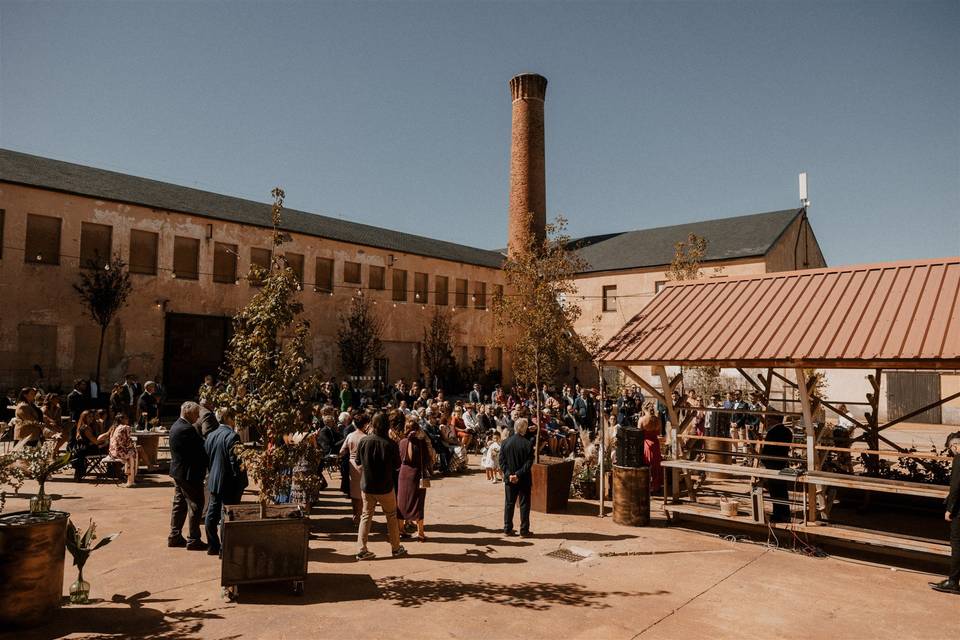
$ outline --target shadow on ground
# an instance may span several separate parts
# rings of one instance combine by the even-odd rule
[[[240,585],[238,602],[241,606],[245,604],[262,604],[307,605],[322,603],[336,603],[363,600],[371,600],[380,598],[380,591],[375,582],[369,575],[359,574],[349,574],[311,573],[306,578],[303,595],[292,595],[290,583],[276,583]]]
[[[389,577],[378,582],[381,598],[401,607],[418,607],[425,603],[452,602],[472,599],[487,603],[500,604],[517,608],[540,611],[547,610],[555,606],[581,607],[599,609],[612,607],[605,600],[610,597],[638,597],[668,594],[668,591],[636,592],[602,591],[586,588],[581,585],[572,583],[550,583],[532,582],[512,584],[502,584],[486,582],[463,582],[449,579],[429,580],[410,580],[400,577]]]
[[[19,640],[52,640],[68,634],[77,638],[119,638],[134,637],[149,640],[188,640],[204,638],[203,627],[208,620],[221,619],[225,617],[215,608],[190,607],[181,611],[166,612],[143,605],[173,601],[165,599],[149,599],[150,592],[142,592],[131,596],[115,595],[111,598],[112,603],[128,605],[124,607],[63,606],[49,625],[13,634],[0,634],[0,637],[15,637]],[[227,640],[238,637],[230,635]]]

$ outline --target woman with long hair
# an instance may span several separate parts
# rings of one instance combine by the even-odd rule
[[[43,429],[47,422],[42,411],[35,403],[38,391],[35,387],[24,387],[17,396],[15,412],[16,423],[14,431],[14,439],[18,442],[27,439],[29,443],[38,443],[42,436]]]
[[[369,418],[366,414],[359,414],[355,420],[356,429],[345,438],[340,450],[341,458],[346,457],[349,471],[349,492],[353,513],[353,520],[355,525],[359,524],[363,506],[361,483],[362,473],[360,468],[355,461],[358,444],[367,434]]]
[[[649,467],[650,479],[650,495],[655,495],[661,490],[663,479],[663,474],[661,466],[662,458],[659,439],[662,424],[656,414],[656,408],[653,402],[647,402],[643,408],[643,413],[638,422],[638,426],[643,434],[644,459]]]
[[[109,443],[111,433],[109,430],[101,434],[97,432],[98,419],[95,411],[87,410],[82,412],[77,422],[71,445],[74,457],[75,481],[80,481],[86,472],[86,456],[99,454]]]
[[[62,421],[62,409],[60,405],[60,399],[58,395],[54,393],[47,393],[43,401],[42,411],[45,421],[43,432],[44,438],[49,439],[56,440],[55,453],[59,451],[69,439],[70,427],[64,427]]]
[[[416,522],[417,538],[420,542],[426,541],[424,529],[424,519],[426,490],[429,483],[430,470],[433,464],[425,433],[420,429],[418,420],[414,415],[406,419],[404,436],[400,443],[401,468],[399,474],[397,508],[398,517],[407,524]]]
[[[138,447],[133,438],[128,416],[124,414],[119,414],[115,417],[109,440],[109,453],[111,457],[124,462],[127,481],[124,486],[129,488],[134,485],[138,468]]]

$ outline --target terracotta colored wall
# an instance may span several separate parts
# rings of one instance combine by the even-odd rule
[[[30,372],[18,372],[18,333],[21,325],[45,325],[56,328],[54,364],[58,372],[47,372],[48,379],[62,378],[66,384],[75,375],[87,375],[93,356],[76,353],[78,335],[82,352],[90,347],[91,320],[85,317],[71,284],[77,280],[81,221],[113,226],[113,250],[129,261],[130,229],[140,229],[159,233],[159,270],[157,276],[131,274],[134,290],[129,304],[120,314],[105,350],[105,379],[112,380],[129,370],[143,378],[160,378],[163,368],[164,312],[155,302],[167,299],[165,312],[230,316],[252,296],[253,288],[242,279],[239,285],[212,282],[214,241],[239,245],[238,275],[245,276],[250,266],[250,247],[270,248],[269,230],[216,220],[10,184],[0,183],[0,208],[5,210],[2,257],[0,261],[0,298],[6,303],[0,316],[0,384],[10,386],[32,381]],[[336,373],[334,338],[338,311],[347,308],[354,287],[335,286],[335,295],[313,292],[315,257],[329,257],[335,260],[334,284],[343,285],[343,261],[361,262],[363,286],[368,285],[368,265],[386,266],[385,291],[367,291],[386,321],[384,340],[393,343],[419,343],[433,308],[412,303],[414,272],[428,272],[432,292],[435,274],[450,277],[452,306],[454,278],[468,278],[472,294],[474,280],[487,281],[488,298],[503,277],[499,270],[395,252],[395,268],[408,270],[408,303],[392,303],[388,251],[295,234],[292,242],[284,245],[285,250],[305,255],[305,311],[313,326],[315,364],[328,375]],[[27,213],[62,217],[61,264],[57,266],[24,263],[24,249]],[[476,346],[489,348],[494,313],[476,309],[457,309],[454,318],[459,332],[454,346],[467,345],[473,358]],[[200,280],[182,280],[171,277],[174,235],[200,239]],[[391,377],[415,377],[416,371],[400,371],[391,366]],[[207,240],[207,224],[213,224],[213,239]]]

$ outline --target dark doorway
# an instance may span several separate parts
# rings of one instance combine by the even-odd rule
[[[164,380],[169,400],[194,399],[205,375],[210,374],[217,375],[224,361],[224,357],[231,331],[231,321],[230,317],[170,313],[165,317]]]
[[[892,371],[886,372],[887,392],[887,420],[894,420],[915,410],[938,401],[941,397],[940,376],[939,372],[897,372]],[[914,423],[942,424],[941,406],[938,406],[910,419]]]

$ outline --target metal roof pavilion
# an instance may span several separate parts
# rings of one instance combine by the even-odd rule
[[[625,366],[686,366],[929,369],[960,369],[960,257],[871,264],[736,277],[721,277],[671,283],[606,343],[599,358],[603,364]]]

